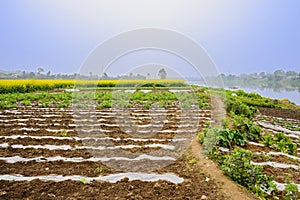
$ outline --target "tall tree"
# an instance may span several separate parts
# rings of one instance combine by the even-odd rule
[[[158,75],[160,78],[161,79],[166,79],[167,75],[167,73],[165,69],[163,68],[161,68],[158,73]]]

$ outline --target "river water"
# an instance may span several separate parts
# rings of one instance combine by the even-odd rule
[[[255,92],[261,95],[261,96],[278,99],[284,99],[284,98],[288,99],[298,105],[300,105],[300,90],[297,88],[280,88],[276,87],[270,88],[263,88],[245,87],[241,87],[237,86],[237,88],[239,88],[247,92]],[[187,83],[192,84],[206,86],[202,81],[187,81]],[[229,89],[229,88],[225,86],[225,89]]]
[[[300,92],[297,90],[292,91],[288,91],[284,89],[283,89],[279,91],[274,91],[273,89],[269,88],[260,89],[258,88],[240,88],[247,92],[253,92],[253,91],[261,95],[262,96],[279,99],[284,99],[284,98],[288,99],[298,105],[300,105]]]

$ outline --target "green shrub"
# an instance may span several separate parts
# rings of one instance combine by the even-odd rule
[[[230,97],[229,98],[226,102],[226,109],[228,113],[232,112],[233,113],[236,115],[242,115],[249,118],[249,117],[253,117],[254,115],[257,111],[257,109],[251,106],[249,106],[242,102],[237,99],[232,99],[234,98]]]
[[[103,101],[102,103],[99,107],[100,109],[105,108],[111,108],[112,106],[111,102],[109,101],[105,101],[107,100]]]
[[[289,140],[286,144],[286,148],[288,148],[286,150],[288,154],[295,155],[297,151],[297,144],[295,144],[290,141]]]
[[[225,117],[225,118],[222,119],[222,127],[224,128],[228,128],[230,121],[229,119]]]
[[[299,197],[298,194],[299,193],[297,185],[289,183],[289,185],[288,183],[285,187],[284,196],[284,200],[298,200]]]
[[[240,132],[248,139],[252,141],[257,141],[261,136],[261,131],[260,127],[256,125],[251,121],[249,119],[242,116],[238,116],[236,115],[234,116],[233,117],[233,127]]]
[[[275,148],[280,151],[286,153],[293,155],[295,155],[297,151],[297,144],[293,143],[290,138],[290,137],[280,132],[277,132],[274,137],[274,141],[276,141],[276,143],[274,143]]]
[[[272,136],[268,135],[264,136],[263,144],[268,147],[271,147],[274,143]]]
[[[281,141],[285,141],[286,142],[290,140],[289,136],[288,136],[281,132],[277,132],[275,135],[274,139],[276,140],[274,141],[280,142]]]
[[[243,134],[236,130],[225,129],[219,128],[212,128],[208,129],[203,129],[203,133],[198,134],[198,139],[201,144],[206,148],[211,148],[216,145],[231,149],[234,145],[241,146],[245,146],[247,143],[247,141]],[[206,152],[209,153],[209,152],[210,151]]]
[[[236,130],[224,129],[220,129],[218,139],[219,145],[228,148],[232,148],[233,145],[244,146],[247,144],[246,138],[245,138],[243,134]]]
[[[198,136],[198,140],[200,144],[203,144],[204,140],[204,133],[199,133]]]
[[[250,189],[259,196],[265,196],[265,192],[272,192],[275,188],[274,184],[272,183],[273,179],[263,173],[263,167],[261,166],[251,164],[252,152],[244,149],[237,148],[232,151],[229,155],[224,156],[225,158],[221,166],[222,170],[232,178],[236,182]]]
[[[276,149],[282,152],[285,152],[286,150],[286,141],[282,140],[281,139],[278,143],[277,141],[276,147],[278,148]]]

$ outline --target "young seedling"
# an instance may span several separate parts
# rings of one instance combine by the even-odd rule
[[[196,163],[197,161],[194,157],[193,159],[191,159],[187,162],[191,165],[192,165]]]
[[[99,166],[95,168],[93,172],[96,174],[102,174],[105,170],[106,169],[102,166]]]
[[[265,137],[264,135],[264,139],[263,144],[268,147],[271,147],[274,143],[273,139],[270,135],[266,135]]]
[[[61,130],[60,136],[61,135],[63,137],[67,137],[68,136],[68,132],[65,130]]]
[[[84,184],[85,186],[87,183],[87,182],[85,178],[81,178],[80,182]]]

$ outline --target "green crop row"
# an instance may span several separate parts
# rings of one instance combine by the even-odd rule
[[[296,155],[297,149],[297,144],[293,143],[290,137],[280,132],[277,132],[274,136],[268,135],[264,136],[263,140],[263,144],[268,147],[275,149],[281,152],[287,153],[292,155]]]
[[[295,105],[286,101],[275,100],[263,97],[255,93],[247,93],[241,90],[235,91],[227,91],[219,89],[220,90],[213,90],[214,94],[221,95],[225,93],[225,101],[227,113],[227,117],[222,120],[223,128],[213,127],[209,129],[205,129],[200,133],[198,135],[198,141],[202,144],[203,150],[210,158],[216,161],[224,172],[236,182],[242,185],[253,192],[254,194],[262,199],[275,199],[279,197],[285,199],[298,199],[298,191],[297,186],[290,183],[286,185],[285,191],[279,192],[274,185],[273,178],[264,174],[264,167],[255,165],[251,163],[252,156],[252,152],[241,148],[247,145],[248,141],[262,142],[267,146],[276,150],[294,155],[296,155],[297,149],[297,144],[292,141],[290,137],[282,133],[277,133],[273,136],[269,135],[262,137],[262,129],[253,122],[254,118],[259,111],[257,107],[262,107],[295,108]],[[294,124],[289,123],[288,125],[294,127]],[[300,146],[300,138],[298,142]]]
[[[210,106],[209,101],[209,96],[207,95],[199,94],[199,92],[178,92],[162,91],[149,92],[137,91],[133,93],[120,90],[112,92],[108,91],[98,92],[77,92],[71,93],[67,92],[47,93],[49,92],[31,93],[18,93],[0,94],[0,108],[16,108],[20,106],[28,106],[51,107],[57,107],[61,108],[68,107],[73,103],[74,106],[81,108],[92,105],[95,105],[99,108],[109,108],[113,106],[126,107],[132,107],[134,104],[143,106],[145,108],[149,108],[154,105],[162,107],[175,104],[182,107],[189,107],[193,105],[201,107],[206,107]]]
[[[230,100],[234,99],[235,102],[239,102],[240,103],[245,104],[251,108],[252,107],[259,107],[278,108],[287,108],[289,109],[298,107],[295,104],[286,99],[281,100],[268,98],[269,97],[264,97],[256,93],[252,92],[248,93],[242,90],[233,91],[229,90],[226,90],[226,97]]]

